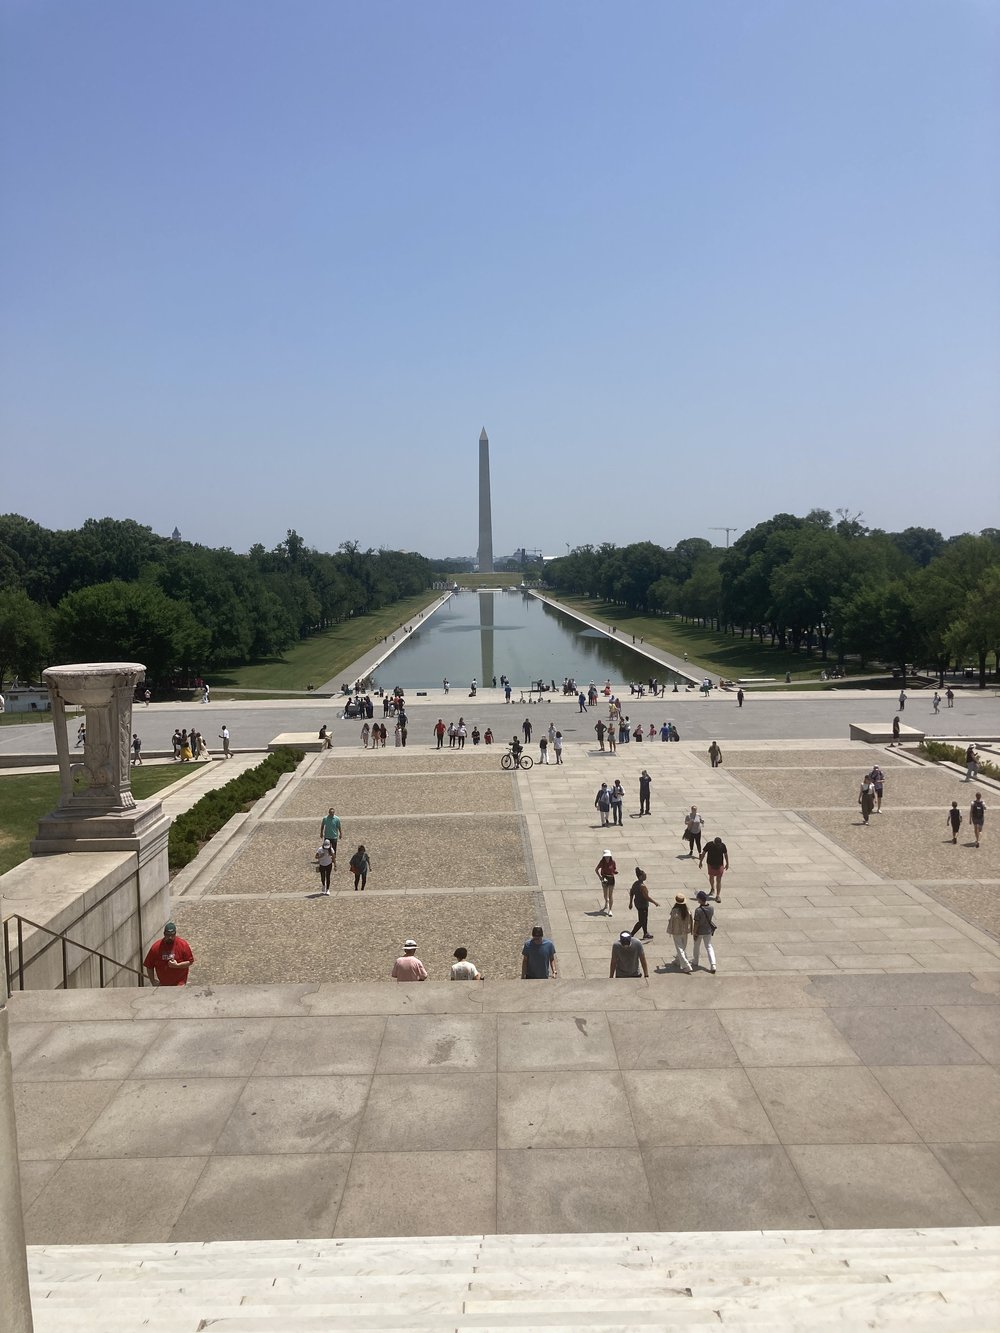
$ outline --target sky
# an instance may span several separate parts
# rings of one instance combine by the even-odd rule
[[[148,0],[1,0],[0,26],[0,508],[58,528],[111,514],[212,546],[277,545],[290,527],[321,551],[348,541],[439,555],[475,553],[478,534],[478,434],[485,425],[491,444],[494,550],[561,553],[575,544],[706,537],[719,543],[775,513],[845,508],[874,528],[936,527],[948,535],[1000,524],[1000,0],[510,0],[490,5],[458,0]]]

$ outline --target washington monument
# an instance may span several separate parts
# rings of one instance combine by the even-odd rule
[[[478,567],[480,573],[494,573],[489,456],[489,441],[484,427],[479,438],[479,530]]]

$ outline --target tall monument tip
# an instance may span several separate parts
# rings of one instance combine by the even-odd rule
[[[488,442],[488,438],[487,433],[483,426],[479,439],[481,443]]]

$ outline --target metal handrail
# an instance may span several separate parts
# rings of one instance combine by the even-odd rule
[[[15,920],[17,924],[18,973],[19,991],[25,991],[24,979],[25,967],[23,939],[23,926],[27,925],[52,937],[51,941],[30,962],[36,962],[55,940],[61,941],[62,968],[63,974],[62,989],[68,989],[68,945],[78,948],[99,959],[100,989],[105,987],[105,962],[109,963],[119,970],[125,970],[139,977],[139,986],[145,986],[145,976],[143,972],[116,960],[100,951],[68,938],[65,932],[56,932],[45,926],[15,913],[3,920],[5,969],[8,993],[13,992],[14,975],[11,969],[10,922]]]

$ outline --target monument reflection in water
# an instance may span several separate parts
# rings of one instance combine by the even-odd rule
[[[616,685],[655,677],[673,683],[674,674],[635,651],[529,595],[512,589],[495,591],[460,591],[430,618],[415,625],[412,636],[377,670],[378,683],[386,687],[397,685],[410,689],[439,687],[446,676],[458,690],[475,679],[481,684],[490,685],[494,676],[507,675],[517,689],[539,679],[560,683],[567,675],[582,683],[611,681]]]

